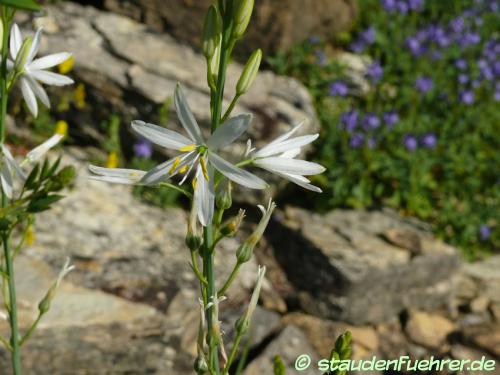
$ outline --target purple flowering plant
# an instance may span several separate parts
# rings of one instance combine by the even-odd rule
[[[270,59],[271,64],[279,73],[295,75],[308,86],[315,99],[316,108],[323,125],[322,144],[316,151],[316,160],[327,166],[328,173],[318,178],[326,193],[318,198],[318,207],[327,208],[340,206],[369,207],[376,205],[390,205],[407,214],[419,217],[430,222],[441,237],[462,248],[467,256],[473,257],[485,250],[500,249],[500,229],[497,212],[500,205],[500,162],[498,128],[500,121],[500,39],[496,25],[500,24],[499,0],[451,0],[446,2],[426,0],[359,0],[360,17],[353,32],[339,35],[331,48],[321,45],[322,51],[340,51],[362,55],[368,59],[363,77],[369,89],[363,91],[335,53],[327,53],[322,66],[312,63],[314,56],[307,50],[320,48],[301,44],[288,55],[281,54]]]

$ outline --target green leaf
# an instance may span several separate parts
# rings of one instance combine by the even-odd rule
[[[28,206],[27,211],[32,213],[41,212],[46,210],[49,209],[52,204],[62,199],[65,196],[53,194],[55,195],[46,196],[35,200],[30,202]]]
[[[0,0],[0,4],[3,5],[19,9],[30,10],[36,11],[41,9],[41,7],[36,1],[32,0]]]
[[[278,355],[274,357],[274,367],[273,365],[274,372],[273,370],[274,375],[285,375],[286,373],[286,368],[280,356],[279,357]]]

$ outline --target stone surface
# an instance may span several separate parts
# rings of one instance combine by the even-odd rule
[[[150,306],[130,302],[105,293],[76,286],[63,282],[58,289],[50,310],[43,318],[36,332],[23,349],[23,365],[26,374],[60,374],[65,373],[80,374],[131,373],[168,373],[172,371],[181,374],[189,374],[180,368],[175,368],[172,358],[168,358],[168,352],[174,351],[165,335],[165,317]],[[17,276],[16,280],[18,296],[19,316],[22,332],[26,330],[38,313],[37,304],[58,275],[44,262],[23,256],[16,258]],[[0,368],[9,369],[8,354],[2,349],[0,353]],[[4,321],[0,321],[0,334],[8,337],[8,324]]]
[[[446,304],[452,293],[453,284],[450,278],[457,269],[459,258],[455,249],[433,238],[429,233],[426,226],[412,219],[405,219],[391,211],[335,210],[325,215],[313,214],[301,209],[288,207],[280,221],[274,222],[269,232],[269,241],[274,249],[274,255],[285,271],[289,280],[294,286],[302,308],[309,313],[337,320],[344,320],[358,325],[371,322],[381,322],[396,315],[408,307],[430,310]],[[393,245],[384,240],[382,235],[389,229],[410,230],[418,235],[421,246],[420,254]]]
[[[203,124],[209,123],[209,92],[206,82],[206,71],[204,58],[185,45],[179,44],[170,36],[153,32],[145,26],[125,17],[72,3],[62,3],[57,6],[47,7],[47,15],[34,20],[34,26],[44,26],[48,23],[58,25],[52,33],[46,31],[41,48],[41,55],[63,50],[74,53],[76,79],[88,85],[92,95],[92,89],[106,103],[126,117],[135,118],[141,113],[144,120],[150,120],[152,106],[162,104],[172,96],[177,81],[184,85],[187,97],[198,120]],[[305,119],[304,133],[319,129],[310,97],[306,89],[294,79],[277,76],[269,72],[259,74],[249,93],[243,97],[235,109],[235,113],[246,111],[254,113],[252,135],[260,137],[257,141],[270,139],[280,132]],[[232,97],[242,69],[241,64],[230,64],[227,81],[226,106]],[[110,108],[102,108],[101,111],[109,112]],[[23,27],[30,27],[27,21]]]
[[[274,53],[280,50],[287,50],[294,44],[313,36],[330,37],[341,31],[347,31],[355,19],[357,12],[354,0],[282,0],[278,2],[273,0],[256,0],[255,5],[255,10],[242,47],[239,54],[246,54],[257,48],[261,48],[267,53]],[[158,31],[166,31],[177,37],[194,45],[199,46],[204,16],[208,8],[215,1],[211,0],[170,0],[166,2],[159,0],[133,0],[129,1],[105,0],[104,5],[109,9],[143,22]]]
[[[314,364],[318,362],[318,356],[314,351],[303,332],[293,325],[289,325],[283,330],[275,340],[270,343],[258,357],[249,364],[243,374],[248,375],[273,374],[273,359],[277,354],[281,357],[286,367],[288,373],[292,373],[296,371],[294,366],[295,362],[300,355],[306,354],[310,356],[312,360],[311,366],[300,373],[307,375],[317,374],[318,370]]]
[[[443,345],[446,340],[447,336],[455,330],[455,325],[448,319],[439,315],[418,311],[411,311],[406,325],[405,330],[411,340],[416,343],[423,346],[434,349],[438,349]]]
[[[493,255],[481,261],[472,263],[464,264],[463,271],[463,275],[467,277],[475,283],[477,291],[480,291],[482,295],[486,297],[491,301],[495,303],[500,303],[500,255]]]
[[[480,349],[486,351],[495,357],[500,358],[500,325],[494,324],[492,325],[479,325],[467,327],[462,332],[465,342],[473,345]]]

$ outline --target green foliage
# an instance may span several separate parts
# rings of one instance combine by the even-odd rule
[[[276,375],[286,375],[286,368],[280,356],[276,355],[273,360],[273,374]]]
[[[335,343],[335,347],[332,351],[330,357],[331,361],[341,361],[350,360],[352,352],[351,344],[352,336],[350,331],[346,331],[345,333],[338,337]],[[347,370],[334,370],[336,371],[327,372],[325,375],[345,375]]]
[[[448,2],[424,1],[420,8],[405,13],[385,10],[381,0],[366,0],[359,3],[361,15],[354,32],[337,37],[336,45],[369,55],[373,63],[368,69],[366,77],[371,87],[365,92],[352,80],[348,69],[340,64],[331,45],[314,39],[296,47],[289,54],[280,54],[269,60],[274,69],[281,74],[290,74],[300,79],[312,93],[322,125],[321,144],[315,155],[315,159],[327,167],[327,172],[315,180],[323,186],[325,193],[314,197],[317,208],[392,206],[405,215],[413,215],[432,223],[438,236],[463,249],[465,255],[470,258],[500,248],[499,214],[500,198],[500,140],[498,136],[500,119],[500,79],[498,26],[500,22],[500,12],[494,12],[495,1],[471,1],[453,0]],[[425,88],[425,79],[431,86]]]
[[[25,10],[32,10],[36,11],[41,9],[40,5],[35,1],[33,0],[0,0],[0,5],[2,5]]]

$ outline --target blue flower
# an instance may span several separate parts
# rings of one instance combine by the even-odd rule
[[[341,117],[340,118],[341,123],[342,123],[347,131],[350,132],[354,131],[358,124],[358,120],[359,116],[358,112],[354,110],[353,110],[346,112],[342,113]]]
[[[382,77],[384,72],[382,67],[380,63],[378,62],[374,62],[367,68],[366,75],[373,83],[377,83]]]
[[[348,87],[345,82],[341,81],[334,81],[330,86],[329,90],[329,94],[332,96],[338,96],[345,97],[348,93],[349,92]]]
[[[149,158],[152,156],[153,150],[152,143],[145,139],[143,139],[134,144],[134,152],[137,157],[142,158]]]
[[[433,133],[428,133],[424,135],[421,140],[421,144],[426,148],[427,148],[431,149],[435,147],[437,143],[437,138],[435,134]]]
[[[364,135],[359,133],[355,133],[357,134],[353,134],[350,140],[350,147],[353,148],[358,148],[362,146],[364,142]]]
[[[408,151],[412,151],[411,152],[416,150],[418,146],[418,143],[416,137],[411,134],[406,134],[403,140],[404,145]]]
[[[433,89],[433,82],[432,78],[424,76],[423,76],[416,78],[415,85],[416,88],[420,93],[425,94]]]
[[[363,126],[365,130],[371,130],[376,129],[380,127],[380,120],[376,114],[372,112],[366,114],[363,120]]]
[[[385,124],[388,128],[392,128],[395,124],[399,122],[399,116],[396,112],[392,111],[388,111],[390,112],[385,112],[382,117]]]
[[[460,102],[464,103],[462,104],[470,105],[474,104],[475,100],[475,97],[473,92],[469,90],[465,90],[461,92],[460,91],[459,98]]]
[[[482,224],[479,229],[479,233],[480,239],[481,241],[485,241],[488,240],[491,235],[491,229],[488,225],[484,224]]]

